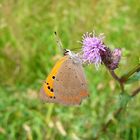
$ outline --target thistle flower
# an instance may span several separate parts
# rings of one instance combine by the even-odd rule
[[[112,70],[116,70],[114,69],[118,68],[119,63],[121,58],[121,49],[119,49],[117,48],[112,51],[107,47],[105,47],[106,52],[105,50],[105,52],[101,52],[102,63],[104,63],[108,69]]]
[[[83,54],[83,58],[84,62],[89,63],[89,64],[94,63],[96,68],[98,69],[99,65],[101,64],[102,60],[100,52],[104,52],[106,51],[105,48],[106,47],[103,42],[104,37],[103,34],[98,35],[100,36],[95,36],[94,33],[88,33],[88,32],[82,36],[83,40],[82,41]]]
[[[116,69],[117,68],[121,58],[121,53],[122,55],[121,49],[120,49],[117,48],[113,50],[112,55],[112,64],[114,65],[113,68]]]
[[[121,50],[116,48],[112,52],[103,42],[104,37],[103,34],[98,35],[100,36],[95,36],[94,33],[88,33],[88,32],[82,36],[83,39],[81,43],[82,43],[83,53],[83,61],[89,64],[94,63],[97,70],[100,64],[105,64],[107,68],[111,70],[115,70],[118,66],[121,58]]]

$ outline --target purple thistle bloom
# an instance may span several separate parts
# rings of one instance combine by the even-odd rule
[[[94,63],[97,69],[98,69],[98,68],[102,61],[101,54],[99,53],[107,51],[105,49],[105,47],[106,47],[103,42],[104,37],[103,34],[98,35],[100,36],[95,36],[94,33],[90,33],[86,32],[88,33],[84,34],[82,38],[83,38],[82,42],[83,52],[83,58],[84,62],[90,63]]]
[[[114,64],[115,63],[119,63],[119,62],[121,58],[121,52],[122,54],[121,49],[116,48],[117,49],[114,49],[112,53],[113,59]]]
[[[121,49],[119,49],[117,48],[112,51],[107,47],[105,47],[106,52],[105,50],[105,52],[101,52],[102,63],[104,63],[108,69],[112,70],[116,70],[114,69],[118,68],[119,63],[121,58]]]
[[[94,33],[88,33],[88,32],[82,36],[83,39],[81,43],[82,43],[82,49],[83,47],[82,51],[83,51],[82,59],[85,63],[89,64],[94,63],[97,70],[100,64],[104,64],[107,68],[111,70],[116,70],[114,69],[118,68],[119,63],[121,58],[121,49],[119,49],[117,48],[112,51],[106,46],[103,42],[104,37],[103,34],[98,35],[100,36],[95,36]]]
[[[118,66],[121,58],[121,53],[122,55],[121,49],[120,49],[117,48],[113,50],[112,55],[112,62],[113,60],[112,65],[114,65],[113,69],[114,68],[115,70]]]

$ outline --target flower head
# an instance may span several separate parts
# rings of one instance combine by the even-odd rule
[[[100,36],[95,36],[94,33],[90,33],[86,32],[88,33],[84,34],[82,38],[83,38],[82,42],[83,52],[83,60],[88,63],[94,63],[97,69],[99,67],[99,63],[100,65],[102,61],[101,55],[101,52],[105,52],[106,50],[105,51],[105,46],[103,42],[104,37],[103,34],[98,35]]]
[[[116,48],[116,49],[113,50],[112,54],[112,58],[114,66],[114,70],[115,69],[118,67],[121,57],[121,53],[122,55],[121,49]]]
[[[114,69],[118,68],[119,63],[121,58],[121,50],[117,48],[112,51],[111,50],[111,49],[106,46],[103,41],[104,37],[103,34],[98,35],[100,36],[95,36],[95,34],[93,33],[88,33],[88,32],[82,36],[83,39],[81,43],[82,43],[83,56],[82,57],[83,61],[89,64],[94,63],[97,69],[98,69],[98,68],[100,64],[104,64],[107,68],[111,70],[116,70]]]
[[[101,53],[102,63],[104,63],[108,69],[112,70],[116,70],[114,69],[118,68],[119,63],[121,58],[121,49],[119,49],[117,48],[112,51],[107,47],[105,49],[106,51]]]

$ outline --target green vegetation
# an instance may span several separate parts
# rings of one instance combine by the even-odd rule
[[[87,76],[90,94],[89,98],[83,102],[81,106],[77,107],[67,107],[56,104],[43,104],[37,96],[43,81],[46,77],[55,63],[61,56],[59,49],[57,48],[53,32],[57,31],[62,40],[64,47],[71,49],[82,47],[77,41],[80,40],[83,33],[94,30],[98,33],[104,32],[106,37],[105,43],[111,48],[120,47],[123,51],[123,55],[120,66],[116,71],[119,76],[125,73],[131,68],[138,64],[140,53],[140,42],[139,38],[140,34],[140,20],[139,16],[140,6],[140,2],[135,0],[118,0],[114,1],[108,0],[84,0],[78,1],[72,0],[68,1],[64,0],[59,1],[55,0],[1,0],[0,3],[0,140],[64,140],[92,140],[101,128],[102,124],[111,118],[113,119],[113,123],[109,126],[108,131],[100,135],[100,140],[140,140],[140,95],[138,95],[128,103],[127,108],[120,115],[118,119],[113,118],[112,114],[118,107],[120,89],[118,84],[114,81],[103,65],[97,72],[94,66],[85,67],[85,72]],[[137,82],[132,85],[127,84],[126,88],[128,93],[135,89],[140,82]]]

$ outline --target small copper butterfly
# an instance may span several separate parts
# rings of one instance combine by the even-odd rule
[[[47,78],[43,84],[43,85],[40,91],[40,98],[44,101],[51,103],[59,103],[65,105],[79,105],[83,99],[87,97],[88,95],[87,83],[86,78],[84,73],[83,68],[81,61],[81,59],[74,53],[69,50],[65,49],[64,54],[64,56],[57,62]]]

